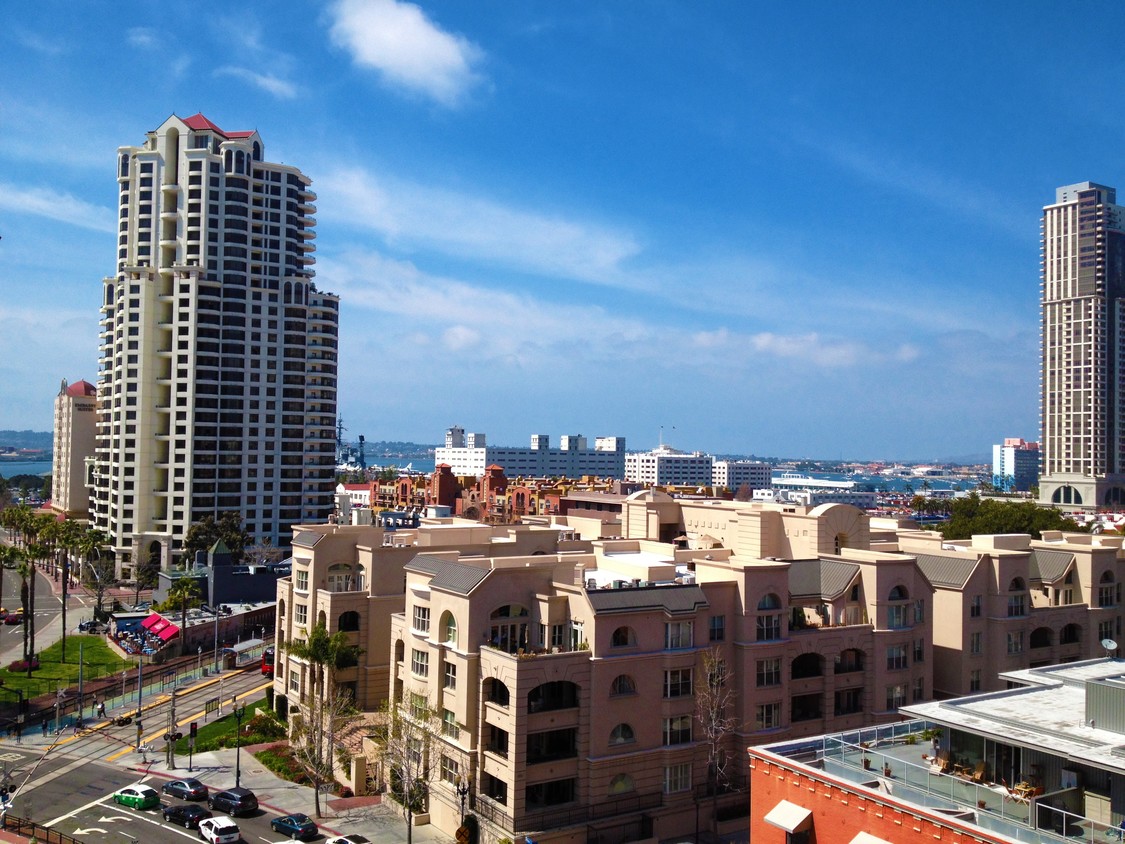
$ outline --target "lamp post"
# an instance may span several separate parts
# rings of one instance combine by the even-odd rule
[[[202,645],[200,644],[197,649],[197,657],[198,655],[197,664],[197,673],[201,675],[202,673],[201,669],[202,655]]]
[[[241,739],[241,725],[246,709],[245,704],[237,705],[237,698],[232,698],[231,704],[233,708],[232,712],[236,720],[237,725],[236,742],[236,760],[235,783],[236,788],[240,787],[240,761]]]
[[[470,781],[459,776],[455,788],[460,800],[460,824],[464,827],[465,817],[465,811],[466,799],[471,789],[471,785]]]

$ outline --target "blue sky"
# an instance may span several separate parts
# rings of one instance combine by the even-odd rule
[[[197,5],[43,0],[8,15],[0,40],[0,428],[48,430],[60,378],[95,380],[99,281],[114,268],[115,150],[139,142],[169,115],[202,112],[225,130],[259,129],[269,158],[297,165],[313,179],[318,196],[317,285],[342,295],[340,409],[351,436],[438,442],[450,424],[488,433],[491,443],[524,444],[532,432],[625,435],[632,450],[665,443],[720,453],[923,460],[983,453],[1002,436],[1037,437],[1038,216],[1058,186],[1088,179],[1116,185],[1121,172],[1121,6],[1091,3],[917,3],[503,2],[420,4],[378,0]]]

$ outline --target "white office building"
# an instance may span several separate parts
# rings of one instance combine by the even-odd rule
[[[712,468],[712,486],[718,488],[723,487],[735,494],[744,486],[751,491],[764,488],[770,488],[772,479],[772,468],[767,464],[755,461],[744,461],[714,460]]]
[[[94,525],[108,533],[121,577],[132,577],[139,566],[166,566],[179,555],[187,528],[205,516],[235,511],[254,541],[268,540],[276,547],[289,546],[292,524],[324,522],[332,511],[337,379],[338,296],[318,290],[314,282],[315,199],[309,180],[297,167],[266,161],[263,140],[256,131],[226,132],[200,114],[188,118],[170,117],[139,144],[118,149],[119,234],[116,273],[104,280],[101,308],[98,441],[90,513]]]
[[[1002,444],[993,444],[993,483],[996,488],[1004,492],[1019,491],[1027,491],[1038,485],[1039,473],[1039,443],[1025,441],[1021,438],[1006,438]]]
[[[625,479],[646,484],[683,486],[687,485],[708,486],[712,484],[713,456],[699,452],[685,453],[663,444],[648,452],[632,453],[627,455],[625,461]]]
[[[488,445],[485,433],[466,433],[462,427],[454,426],[446,431],[444,447],[435,449],[435,464],[449,464],[454,475],[465,476],[482,476],[490,465],[502,466],[506,477],[580,477],[585,475],[618,479],[625,476],[625,437],[596,437],[593,449],[589,448],[587,438],[582,435],[561,435],[559,448],[551,448],[549,434],[533,434],[528,448]]]

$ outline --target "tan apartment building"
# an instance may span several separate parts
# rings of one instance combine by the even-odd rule
[[[511,526],[496,528],[460,519],[427,519],[416,529],[388,531],[380,527],[327,524],[296,526],[292,543],[292,575],[278,581],[276,630],[279,649],[275,668],[274,687],[277,710],[283,713],[313,692],[308,664],[287,654],[283,643],[307,636],[307,631],[321,622],[331,634],[342,630],[364,653],[359,665],[337,671],[336,682],[352,691],[358,709],[375,710],[388,698],[389,682],[390,616],[402,612],[405,598],[404,566],[420,553],[504,556],[555,553],[562,548],[590,548],[570,541],[566,529]]]
[[[484,842],[527,835],[537,842],[639,840],[692,834],[699,822],[708,830],[717,804],[720,830],[745,825],[745,745],[895,720],[898,707],[931,696],[932,589],[912,556],[852,548],[866,540],[866,517],[853,507],[683,506],[659,492],[645,491],[625,502],[636,532],[673,537],[667,542],[638,538],[594,542],[592,551],[500,558],[420,554],[406,565],[405,608],[391,618],[391,688],[398,701],[426,700],[440,714],[442,740],[429,807],[430,820],[451,834],[461,820],[457,783],[470,783],[469,808],[482,825]],[[735,767],[718,788],[708,766],[709,746],[696,713],[696,694],[706,683],[704,661],[711,648],[721,658],[736,725],[719,742]],[[729,534],[733,550],[716,539]]]
[[[1104,654],[1103,640],[1117,641],[1121,633],[1121,537],[1049,532],[1038,542],[1023,534],[974,537],[970,540],[948,542],[932,531],[901,531],[898,538],[899,550],[915,555],[921,568],[934,587],[934,687],[936,696],[954,696],[1005,689],[1000,673],[1097,657]]]

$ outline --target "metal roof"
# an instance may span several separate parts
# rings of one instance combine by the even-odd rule
[[[418,555],[405,566],[406,571],[413,571],[431,575],[430,587],[459,594],[467,595],[490,573],[491,569],[457,562],[452,562],[435,556]]]
[[[1062,578],[1074,559],[1073,553],[1035,548],[1031,552],[1029,575],[1030,579],[1048,582],[1053,582]]]
[[[791,598],[806,598],[819,597],[830,600],[840,596],[853,581],[860,568],[859,564],[823,559],[795,560],[790,563],[789,576],[789,593]]]
[[[971,557],[949,555],[917,554],[916,558],[920,569],[932,585],[963,589],[979,562],[979,558],[975,555]]]
[[[325,535],[314,531],[300,531],[292,538],[291,545],[306,548],[313,548]]]
[[[670,614],[693,613],[702,608],[708,608],[709,604],[703,591],[698,585],[686,585],[678,586],[668,585],[651,587],[628,587],[608,589],[588,590],[586,594],[594,610],[601,613],[632,612],[651,610],[662,610]]]

